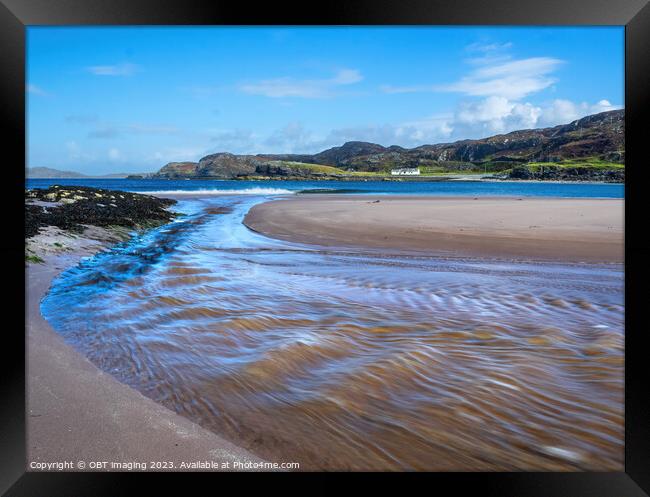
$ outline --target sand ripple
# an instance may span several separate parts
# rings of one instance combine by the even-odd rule
[[[623,454],[623,266],[510,263],[329,250],[316,251],[288,243],[271,241],[242,229],[240,219],[254,200],[213,199],[211,204],[194,203],[186,220],[86,263],[61,276],[42,307],[56,329],[100,367],[163,404],[275,461],[300,461],[303,469],[534,470],[622,470]]]

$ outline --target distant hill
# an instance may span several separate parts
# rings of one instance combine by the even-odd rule
[[[452,143],[425,145],[410,149],[397,146],[384,147],[378,144],[355,141],[314,154],[275,154],[237,155],[225,152],[208,155],[197,162],[185,162],[169,163],[151,177],[161,178],[198,178],[243,179],[261,177],[330,178],[364,174],[389,174],[392,168],[418,167],[422,174],[431,175],[449,173],[484,172],[510,174],[517,171],[512,177],[543,179],[565,179],[574,175],[577,179],[600,179],[618,181],[624,176],[624,110],[615,110],[584,117],[568,124],[547,128],[521,130],[477,140],[463,140]],[[529,174],[521,169],[532,166]],[[594,176],[591,170],[599,172]]]
[[[67,171],[44,167],[34,167],[26,169],[26,175],[28,178],[39,179],[64,179],[87,178],[126,178],[130,173],[117,173],[105,175],[93,176],[87,175],[73,171]]]
[[[57,178],[85,178],[89,176],[76,172],[72,171],[64,171],[46,167],[34,167],[32,168],[27,168],[26,172],[26,176],[30,178],[40,178],[44,179]]]
[[[424,145],[411,149],[405,149],[397,146],[385,147],[376,144],[361,142],[349,142],[310,156],[272,155],[264,156],[271,159],[298,160],[360,171],[385,171],[394,167],[469,168],[473,165],[488,165],[494,168],[510,169],[513,164],[523,164],[531,162],[558,162],[583,158],[589,158],[624,164],[624,110],[615,110],[588,116],[570,123],[549,128],[522,130],[481,139],[431,145]]]

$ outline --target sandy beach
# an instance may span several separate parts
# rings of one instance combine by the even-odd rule
[[[619,199],[499,198],[466,198],[383,196],[361,196],[315,195],[268,202],[253,207],[244,220],[246,227],[270,237],[296,242],[329,246],[352,247],[357,246],[423,252],[437,252],[455,256],[482,256],[502,258],[596,262],[622,262],[624,257],[624,201]]]
[[[100,370],[88,360],[64,342],[42,317],[39,305],[53,278],[64,269],[118,241],[119,237],[107,230],[94,227],[87,230],[83,236],[72,237],[54,228],[49,228],[30,241],[30,247],[36,247],[44,262],[28,265],[26,270],[27,396],[27,471],[57,471],[56,467],[48,468],[46,464],[72,460],[74,466],[65,471],[91,470],[126,471],[128,466],[89,468],[90,461],[105,461],[122,464],[145,463],[147,471],[216,470],[200,466],[206,462],[216,462],[221,470],[233,469],[236,462],[264,462],[257,457],[146,397]],[[76,467],[79,460],[87,463],[85,468]],[[162,463],[159,468],[151,463]]]
[[[63,460],[145,464],[143,470],[243,469],[235,462],[296,461],[302,470],[344,469],[369,470],[616,470],[622,458],[621,365],[621,270],[618,264],[525,264],[500,262],[510,258],[622,262],[623,200],[525,198],[305,195],[279,197],[218,195],[181,207],[177,220],[111,254],[60,282],[48,293],[53,277],[80,260],[129,237],[134,227],[65,229],[74,212],[61,203],[37,209],[28,227],[39,232],[27,238],[28,410],[28,468],[47,470],[47,463]],[[128,222],[134,214],[143,226],[157,205],[151,198],[128,197],[117,220]],[[337,250],[306,250],[276,239],[330,246]],[[104,213],[99,199],[91,213],[97,223],[105,222]],[[405,257],[407,252],[449,255],[453,258]],[[590,435],[571,430],[577,420],[586,420]],[[90,292],[84,289],[104,281],[115,283]],[[535,428],[543,419],[549,433]],[[216,461],[218,468],[199,465]],[[363,247],[342,252],[338,247]]]

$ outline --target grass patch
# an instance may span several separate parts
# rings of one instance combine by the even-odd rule
[[[28,262],[33,263],[37,263],[41,264],[45,262],[43,259],[36,255],[27,255],[26,253],[25,257],[25,261]]]
[[[625,171],[625,164],[607,161],[597,157],[582,157],[584,158],[566,159],[559,162],[534,162],[522,163],[518,165],[499,172],[509,176],[514,170],[522,168],[536,174],[545,172],[549,173],[556,172],[560,172],[564,170],[571,170],[576,171],[576,174],[584,173],[588,171]]]
[[[286,166],[292,169],[299,170],[308,171],[311,173],[334,174],[346,174],[346,172],[336,167],[316,164],[290,161],[273,161],[270,163],[282,166]]]
[[[524,165],[532,171],[537,171],[546,168],[553,167],[562,169],[573,168],[585,168],[599,170],[625,170],[625,165],[623,164],[605,161],[595,158],[590,158],[588,159],[575,159],[565,160],[561,162],[531,162]]]
[[[390,176],[390,173],[381,172],[363,171],[352,171],[350,172],[346,171],[342,173],[350,176],[371,177],[369,176],[376,177],[381,177]]]
[[[313,173],[330,175],[351,176],[385,176],[388,174],[384,172],[354,171],[348,171],[332,166],[308,163],[289,161],[272,161],[273,164],[289,167],[294,170],[298,170]]]

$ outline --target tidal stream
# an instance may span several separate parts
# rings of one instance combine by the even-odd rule
[[[268,200],[263,196],[219,196],[182,201],[173,209],[186,213],[178,220],[86,260],[58,277],[42,304],[42,312],[58,333],[100,368],[158,402],[273,462],[298,461],[302,469],[401,470],[623,470],[623,265],[569,264],[457,258],[357,249],[331,249],[273,240],[247,230],[241,219],[253,204]]]

